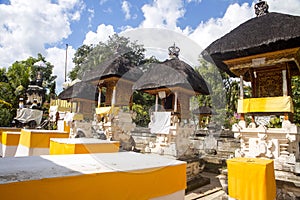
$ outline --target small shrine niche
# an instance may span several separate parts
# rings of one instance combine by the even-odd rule
[[[41,68],[47,67],[46,66],[46,65],[43,61],[39,61],[34,64],[35,67],[37,67],[37,72],[35,77],[30,83],[26,92],[27,100],[26,104],[31,104],[34,102],[40,105],[42,105],[42,104],[44,100],[46,91],[42,84],[43,84],[43,74],[41,70]]]

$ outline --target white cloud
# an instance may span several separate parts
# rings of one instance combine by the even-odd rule
[[[108,40],[109,38],[109,36],[113,35],[115,33],[114,29],[112,25],[108,25],[102,24],[98,26],[97,31],[96,33],[92,31],[90,31],[86,34],[85,41],[84,39],[83,44],[88,44],[86,45],[93,44],[97,44],[101,41],[104,42]]]
[[[48,48],[46,51],[46,55],[45,57],[47,61],[54,65],[53,74],[53,75],[57,75],[56,84],[56,90],[57,94],[62,91],[62,85],[65,81],[65,73],[66,49],[60,49],[56,47],[52,47],[54,48]],[[74,65],[74,64],[72,61],[73,58],[76,51],[72,46],[68,46],[67,53],[67,73],[71,71],[73,69]]]
[[[255,17],[254,6],[255,1],[252,5],[245,3],[241,5],[237,4],[232,4],[227,8],[226,12],[222,18],[212,18],[205,22],[201,22],[195,30],[190,34],[190,38],[196,41],[202,48],[206,48],[212,42],[221,37],[235,28],[239,25],[248,20]],[[288,0],[283,3],[281,0],[268,0],[267,2],[269,6],[269,12],[276,12],[289,14],[294,15],[300,15],[300,0]]]
[[[128,20],[131,18],[130,10],[131,4],[127,1],[123,1],[122,4],[122,10],[125,14],[125,19]]]
[[[233,4],[228,7],[225,14],[224,14],[223,18],[212,18],[205,22],[201,22],[195,30],[190,34],[190,38],[196,41],[203,48],[207,47],[210,43],[226,34],[227,33],[231,30],[235,28],[242,23],[251,18],[255,16],[254,15],[253,7],[248,4],[249,3],[245,3],[241,5],[237,4]]]
[[[93,17],[94,19],[94,13],[95,13],[94,9],[88,9],[89,17],[88,16],[88,21],[89,23],[88,28],[91,28],[92,26],[91,22],[92,22]]]
[[[142,8],[144,15],[145,20],[141,23],[141,27],[146,28],[167,28],[172,30],[176,30],[181,29],[177,27],[177,20],[182,17],[184,16],[185,10],[183,7],[183,2],[180,0],[154,0],[152,4],[145,4]]]
[[[298,0],[285,0],[284,2],[279,0],[268,0],[267,2],[269,6],[269,11],[272,12],[286,13],[287,14],[295,15],[299,16],[300,14],[300,1]]]
[[[201,3],[203,1],[201,0],[186,0],[187,3],[193,3],[191,2]]]
[[[112,9],[110,7],[108,8],[103,10],[103,12],[108,13],[108,14],[112,13]]]
[[[77,9],[82,10],[83,4],[77,0],[68,1],[66,0],[60,1],[56,4],[52,3],[48,0],[30,1],[25,1],[11,0],[10,5],[0,4],[0,52],[1,56],[0,59],[0,67],[9,67],[14,61],[26,59],[29,56],[35,56],[39,53],[45,53],[45,48],[43,47],[47,44],[54,44],[61,41],[63,38],[67,38],[71,33],[70,24],[72,20],[77,20],[80,18],[80,14]]]
[[[99,4],[101,5],[105,4],[108,0],[100,0]]]

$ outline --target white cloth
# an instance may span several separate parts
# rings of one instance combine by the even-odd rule
[[[153,112],[153,114],[150,125],[150,131],[151,133],[164,134],[169,134],[170,126],[171,112]]]
[[[17,116],[14,118],[22,123],[26,123],[30,121],[35,120],[38,125],[41,123],[43,112],[40,110],[26,108],[22,108],[17,110]]]

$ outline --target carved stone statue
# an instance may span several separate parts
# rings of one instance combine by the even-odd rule
[[[269,7],[266,1],[259,0],[259,2],[255,4],[254,9],[255,7],[255,13],[257,16],[258,17],[264,15],[268,13],[268,9]]]

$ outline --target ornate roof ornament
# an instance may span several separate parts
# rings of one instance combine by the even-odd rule
[[[168,48],[169,52],[170,59],[171,58],[178,58],[180,50],[180,48],[175,45],[175,42],[174,45]]]
[[[268,13],[268,9],[269,7],[266,1],[260,0],[259,1],[259,2],[255,4],[254,9],[255,7],[255,13],[257,17],[263,16],[264,15]]]

